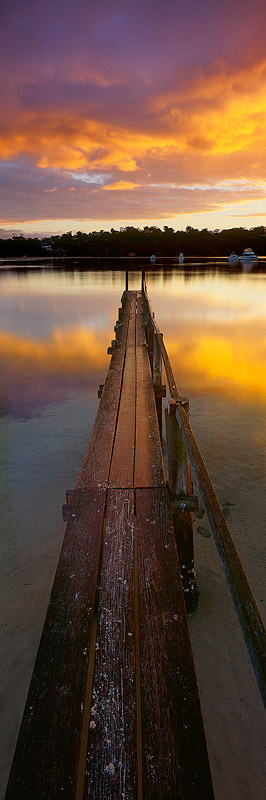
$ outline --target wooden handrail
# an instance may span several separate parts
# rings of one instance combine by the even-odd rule
[[[265,708],[266,708],[266,632],[258,609],[232,538],[205,464],[177,389],[172,369],[162,336],[154,317],[147,291],[147,284],[143,281],[143,292],[147,307],[150,323],[157,338],[164,364],[171,400],[171,412],[175,414],[176,419],[181,431],[194,474],[222,564],[225,575],[239,620]]]

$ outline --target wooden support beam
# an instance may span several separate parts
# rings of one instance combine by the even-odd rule
[[[76,489],[70,489],[72,490],[67,489],[69,490],[66,490],[66,500],[67,504],[71,504],[72,502],[75,490]]]
[[[175,415],[175,403],[173,408],[171,402],[165,410],[166,439],[167,443],[168,479],[170,497],[173,502],[177,498],[184,497],[183,506],[179,502],[172,506],[172,514],[182,579],[182,583],[185,596],[187,611],[191,612],[195,610],[198,604],[198,589],[195,577],[194,560],[193,529],[193,521],[192,514],[187,505],[186,498],[192,495],[192,484],[190,463],[183,440]],[[182,398],[181,402],[187,414],[189,413],[189,403],[187,398]]]
[[[165,398],[166,396],[166,386],[164,385],[160,385],[156,384],[158,385],[154,385],[154,389],[155,397],[161,398]]]
[[[66,490],[66,504],[62,504],[62,511],[63,521],[67,523],[70,517],[71,509],[71,505],[75,489],[71,490]]]
[[[108,354],[112,355],[115,348],[117,344],[117,339],[113,340],[111,340],[111,347],[110,345],[107,349],[107,354]]]
[[[158,334],[154,333],[153,336],[153,360],[152,371],[153,383],[155,391],[155,395],[156,407],[161,441],[162,439],[162,397],[166,395],[161,393],[162,385],[162,360],[161,351],[158,340],[158,336],[162,336],[162,334]]]
[[[183,513],[197,511],[199,510],[199,498],[195,495],[187,495],[187,496],[183,494],[175,497],[175,499],[170,502],[172,514],[176,514],[179,511]]]

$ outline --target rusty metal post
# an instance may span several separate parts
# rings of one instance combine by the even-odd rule
[[[182,436],[175,414],[176,401],[170,401],[165,411],[169,490],[172,503],[172,514],[184,593],[187,611],[192,613],[198,606],[198,589],[195,577],[193,535],[193,520],[191,510],[191,503],[189,499],[192,495],[192,489],[191,468]],[[187,398],[181,398],[180,402],[189,416],[189,402]]]

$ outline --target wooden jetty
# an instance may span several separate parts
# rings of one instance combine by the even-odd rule
[[[110,352],[111,360],[104,387],[99,387],[100,403],[90,439],[75,489],[67,493],[67,504],[64,511],[68,521],[6,793],[6,800],[57,800],[61,797],[77,800],[209,800],[214,797],[184,599],[192,609],[198,601],[194,569],[191,513],[198,503],[192,494],[191,460],[217,543],[229,531],[208,478],[190,427],[187,401],[179,397],[161,334],[154,319],[143,280],[142,292],[125,290]],[[227,567],[240,618],[248,601],[248,609],[243,626],[261,691],[265,698],[265,633],[250,591],[237,564],[237,582]],[[168,444],[169,484],[165,480],[161,444],[162,406],[162,358],[165,365],[171,400],[166,411],[166,431]],[[225,563],[236,557],[228,539],[226,546],[220,545]]]

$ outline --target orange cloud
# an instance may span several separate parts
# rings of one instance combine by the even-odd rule
[[[155,82],[146,87],[145,102],[142,95],[122,104],[118,84],[107,86],[111,93],[104,96],[105,104],[93,102],[89,118],[83,102],[75,108],[65,103],[63,94],[60,106],[60,86],[56,86],[56,98],[51,111],[42,103],[39,111],[21,112],[21,107],[4,118],[0,143],[0,157],[7,161],[15,158],[25,164],[25,173],[18,188],[18,174],[16,170],[16,198],[10,170],[6,168],[6,183],[2,190],[6,200],[2,225],[13,221],[17,225],[25,220],[51,218],[86,220],[124,220],[173,219],[180,215],[226,211],[230,223],[228,208],[245,201],[250,203],[245,211],[254,217],[262,213],[266,189],[261,177],[266,173],[266,58],[252,65],[232,69],[218,61],[210,67],[186,71],[184,80],[165,78],[159,89]],[[29,193],[28,160],[31,164],[31,189]],[[40,169],[43,185],[40,203]],[[74,189],[83,187],[83,200],[80,191],[74,194]],[[110,209],[110,191],[115,192]],[[33,99],[39,87],[33,85]],[[86,74],[80,82],[86,87]],[[87,182],[82,178],[86,172],[89,176]],[[126,204],[122,196],[127,191]]]
[[[38,166],[43,169],[52,168],[71,170],[84,168],[89,165],[94,168],[115,168],[121,171],[135,171],[140,160],[152,158],[171,160],[181,154],[199,151],[207,152],[214,157],[237,152],[243,153],[250,148],[265,148],[266,144],[266,62],[262,61],[250,68],[235,70],[232,74],[220,65],[210,74],[201,72],[190,77],[191,83],[178,92],[172,91],[150,97],[146,108],[152,116],[149,133],[145,129],[145,113],[134,130],[130,124],[117,125],[110,117],[108,122],[87,118],[74,118],[64,109],[48,114],[24,113],[21,117],[17,114],[13,129],[7,129],[0,139],[0,154],[2,158],[12,158],[22,152],[34,155]]]

